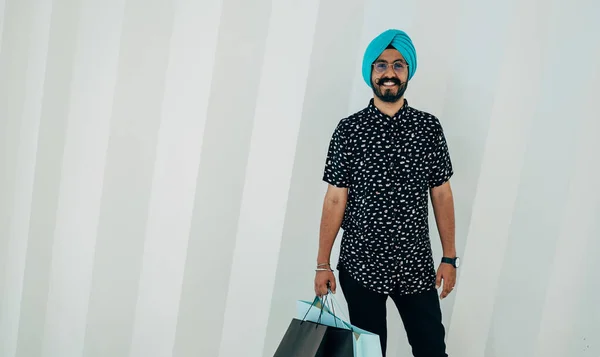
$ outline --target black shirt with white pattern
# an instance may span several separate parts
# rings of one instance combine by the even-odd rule
[[[401,295],[421,292],[434,288],[436,275],[429,234],[428,215],[429,189],[440,185],[449,180],[453,173],[449,152],[441,124],[435,116],[408,106],[406,99],[402,108],[392,118],[382,113],[374,104],[372,98],[366,108],[340,121],[333,134],[329,146],[323,180],[331,185],[348,188],[348,199],[342,223],[343,234],[338,269],[342,268],[362,285],[374,291],[387,294],[396,293]]]

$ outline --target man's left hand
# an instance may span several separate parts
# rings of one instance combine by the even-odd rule
[[[443,280],[443,289],[440,296],[443,299],[451,293],[454,288],[456,280],[456,268],[449,264],[445,263],[441,263],[439,267],[437,272],[436,285],[436,289],[439,289]]]

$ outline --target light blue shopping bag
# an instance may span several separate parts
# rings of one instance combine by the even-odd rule
[[[331,292],[323,298],[316,297],[313,301],[305,301],[301,300],[297,301],[297,318],[313,322],[318,322],[325,325],[330,326],[348,329],[353,331],[354,357],[382,357],[382,353],[380,340],[378,335],[359,328],[351,324],[349,320],[340,318],[341,309]]]

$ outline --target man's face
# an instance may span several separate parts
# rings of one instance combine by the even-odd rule
[[[402,55],[395,49],[386,49],[375,61],[372,66],[371,77],[371,82],[374,93],[378,98],[385,102],[393,103],[398,101],[404,94],[407,88],[408,66]]]

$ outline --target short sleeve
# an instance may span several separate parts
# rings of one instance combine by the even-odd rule
[[[439,186],[450,180],[453,174],[453,168],[447,143],[442,127],[438,120],[436,120],[435,129],[434,127],[432,142],[432,153],[430,159],[430,163],[429,188],[431,188]]]
[[[341,121],[335,129],[330,141],[326,159],[323,177],[324,181],[336,187],[349,187],[350,181],[350,174],[349,159],[350,157],[348,135],[344,121]]]

